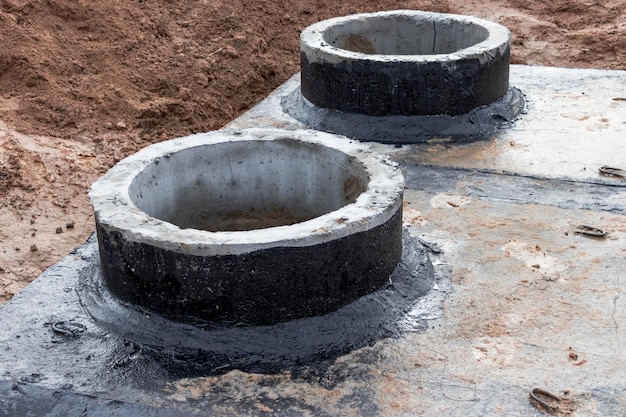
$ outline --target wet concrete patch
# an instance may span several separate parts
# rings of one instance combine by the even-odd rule
[[[602,211],[619,214],[626,214],[626,183],[617,182],[612,184],[605,182],[577,181],[539,176],[517,175],[513,173],[422,165],[415,165],[411,168],[411,155],[415,154],[414,150],[406,149],[394,154],[394,159],[404,167],[405,181],[409,188],[419,190],[443,191],[454,190],[475,198],[491,201],[499,201],[511,203],[538,204],[546,204],[568,209],[578,209]]]
[[[125,415],[163,417],[182,417],[190,415],[180,410],[150,406],[134,403],[128,403],[113,399],[85,394],[79,394],[73,391],[71,386],[54,389],[48,388],[22,381],[12,382],[0,380],[0,392],[2,396],[0,400],[0,415],[7,416],[36,416],[57,417],[80,416],[113,416]]]

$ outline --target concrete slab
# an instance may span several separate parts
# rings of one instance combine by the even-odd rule
[[[302,364],[287,361],[284,367],[239,370],[236,363],[213,364],[212,369],[188,367],[186,357],[163,359],[95,323],[79,303],[77,272],[96,263],[95,243],[89,241],[43,275],[0,310],[0,415],[79,415],[83,410],[101,415],[259,415],[458,416],[477,415],[536,416],[545,415],[529,401],[529,392],[537,386],[562,398],[555,406],[557,415],[594,416],[626,416],[626,295],[626,183],[623,178],[600,175],[600,166],[626,167],[626,72],[511,66],[511,85],[524,92],[528,107],[524,115],[486,141],[457,145],[442,137],[428,143],[402,146],[374,145],[400,163],[406,178],[404,219],[407,235],[423,245],[422,253],[440,274],[429,292],[421,295],[397,322],[419,315],[424,326],[409,327],[335,356]],[[295,76],[259,105],[228,125],[228,129],[269,126],[293,129],[305,127],[284,113],[279,102],[299,84]],[[609,233],[603,239],[575,233],[579,225],[595,226]],[[51,328],[62,321],[67,327]],[[435,307],[418,309],[431,302]],[[442,311],[440,301],[447,294]]]
[[[501,129],[489,140],[451,147],[452,137],[434,137],[427,144],[405,145],[400,149],[386,145],[380,145],[382,150],[388,153],[404,155],[401,160],[421,164],[509,173],[536,177],[563,178],[611,184],[616,184],[616,179],[602,177],[596,169],[603,165],[623,166],[626,158],[626,142],[623,137],[626,126],[626,90],[624,84],[624,72],[589,69],[573,69],[512,65],[510,71],[510,85],[521,90],[526,100],[526,108],[523,115],[512,124]],[[257,126],[271,126],[289,129],[307,127],[283,112],[280,101],[299,86],[299,75],[295,75],[259,105],[227,125],[225,129],[240,129]]]

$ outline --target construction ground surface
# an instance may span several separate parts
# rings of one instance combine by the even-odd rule
[[[497,21],[512,30],[512,63],[580,68],[626,69],[626,0],[562,0],[553,2],[512,0],[451,2],[426,0],[333,2],[322,0],[260,1],[253,4],[239,0],[171,1],[148,0],[140,1],[107,0],[96,2],[65,0],[0,0],[0,71],[0,303],[7,300],[90,235],[94,228],[92,212],[85,193],[90,185],[115,162],[152,142],[220,128],[270,93],[299,70],[299,31],[316,21],[357,12],[400,9],[412,9],[469,14]]]
[[[0,415],[80,415],[83,411],[107,415],[119,412],[159,415],[515,415],[626,416],[625,305],[626,267],[626,146],[626,72],[605,69],[626,70],[623,39],[626,28],[620,2],[489,3],[457,5],[438,2],[404,2],[401,7],[473,14],[499,21],[513,30],[513,62],[600,70],[513,65],[510,83],[524,93],[528,105],[521,117],[486,141],[460,145],[439,138],[420,145],[372,145],[401,164],[406,180],[404,215],[406,234],[420,244],[436,271],[428,295],[406,313],[406,321],[422,324],[320,362],[271,370],[239,370],[234,361],[205,372],[156,361],[142,347],[100,327],[78,301],[85,270],[98,263],[93,239],[59,263],[14,297],[47,266],[55,264],[93,233],[93,218],[85,195],[88,185],[119,159],[149,143],[227,125],[228,129],[269,126],[290,129],[303,127],[281,112],[280,99],[297,87],[297,35],[302,26],[322,18],[365,10],[399,8],[397,4],[378,2],[333,8],[324,3],[274,3],[249,9],[236,2],[207,2],[202,8],[191,3],[98,4],[93,10],[80,2],[1,2],[0,24],[27,31],[13,41],[20,46],[0,54],[0,118],[4,123],[0,139],[1,230],[0,277],[4,299],[13,299],[1,309]],[[289,79],[264,102],[245,113],[250,106]],[[53,328],[60,323],[77,323],[69,332]],[[93,23],[106,19],[100,31]],[[607,233],[598,237],[592,227]]]

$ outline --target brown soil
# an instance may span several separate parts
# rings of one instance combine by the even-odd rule
[[[192,133],[216,129],[249,108],[297,71],[299,66],[298,35],[305,26],[326,18],[358,12],[405,8],[476,15],[503,23],[513,31],[513,63],[612,69],[626,69],[626,0],[579,0],[546,2],[537,0],[496,0],[457,2],[433,0],[331,2],[326,0],[290,0],[246,2],[239,0],[168,1],[146,0],[127,1],[117,0],[0,0],[0,205],[0,303],[9,299],[42,271],[87,238],[95,227],[86,195],[87,187],[116,161],[150,143]]]

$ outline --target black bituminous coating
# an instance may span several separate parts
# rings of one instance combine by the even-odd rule
[[[191,413],[166,407],[160,408],[155,405],[147,405],[139,401],[135,403],[112,400],[108,398],[90,394],[79,393],[71,389],[71,385],[60,389],[55,389],[30,383],[0,380],[0,416],[28,416],[49,417],[86,416],[96,417],[119,416],[187,417]],[[67,356],[73,355],[66,352]]]
[[[369,230],[317,245],[302,247],[278,247],[240,255],[210,256],[198,256],[179,253],[140,243],[126,241],[118,232],[107,232],[98,226],[98,236],[103,275],[110,291],[122,300],[157,312],[163,315],[183,320],[187,317],[238,324],[268,324],[327,313],[379,288],[387,281],[401,257],[402,245],[401,212],[399,208],[389,221]]]
[[[88,264],[79,269],[77,293],[84,308],[102,331],[142,347],[144,353],[157,360],[166,372],[179,378],[222,373],[237,369],[247,372],[278,373],[312,365],[325,367],[339,356],[352,350],[371,345],[383,338],[396,337],[407,331],[423,331],[428,327],[423,318],[439,314],[443,300],[450,289],[447,268],[434,268],[428,253],[436,254],[437,247],[428,249],[405,228],[403,232],[402,257],[388,281],[377,290],[327,314],[263,326],[234,326],[228,323],[218,323],[199,320],[174,321],[121,301],[109,291],[103,279],[101,262],[95,259],[99,254],[95,237],[83,248],[81,256]],[[432,300],[417,308],[420,298],[429,293]],[[142,373],[138,377],[142,381],[149,379]],[[65,272],[64,265],[59,271]]]
[[[427,142],[435,138],[439,138],[456,142],[469,142],[491,138],[494,132],[498,129],[510,127],[525,107],[524,97],[518,89],[512,88],[501,98],[488,105],[480,106],[462,115],[453,116],[445,115],[401,115],[373,116],[355,113],[346,113],[322,108],[311,103],[302,96],[300,88],[296,88],[289,94],[282,98],[281,103],[283,111],[312,129],[338,134],[361,141],[370,141],[401,144]]]
[[[508,90],[510,47],[503,53],[490,58],[483,64],[477,58],[456,60],[449,64],[454,66],[453,70],[447,69],[441,61],[423,62],[402,62],[394,61],[384,62],[367,60],[343,62],[335,64],[327,63],[309,62],[305,54],[301,53],[301,83],[302,95],[315,105],[344,112],[357,113],[376,116],[395,115],[461,115],[476,107],[490,103],[502,97]]]

